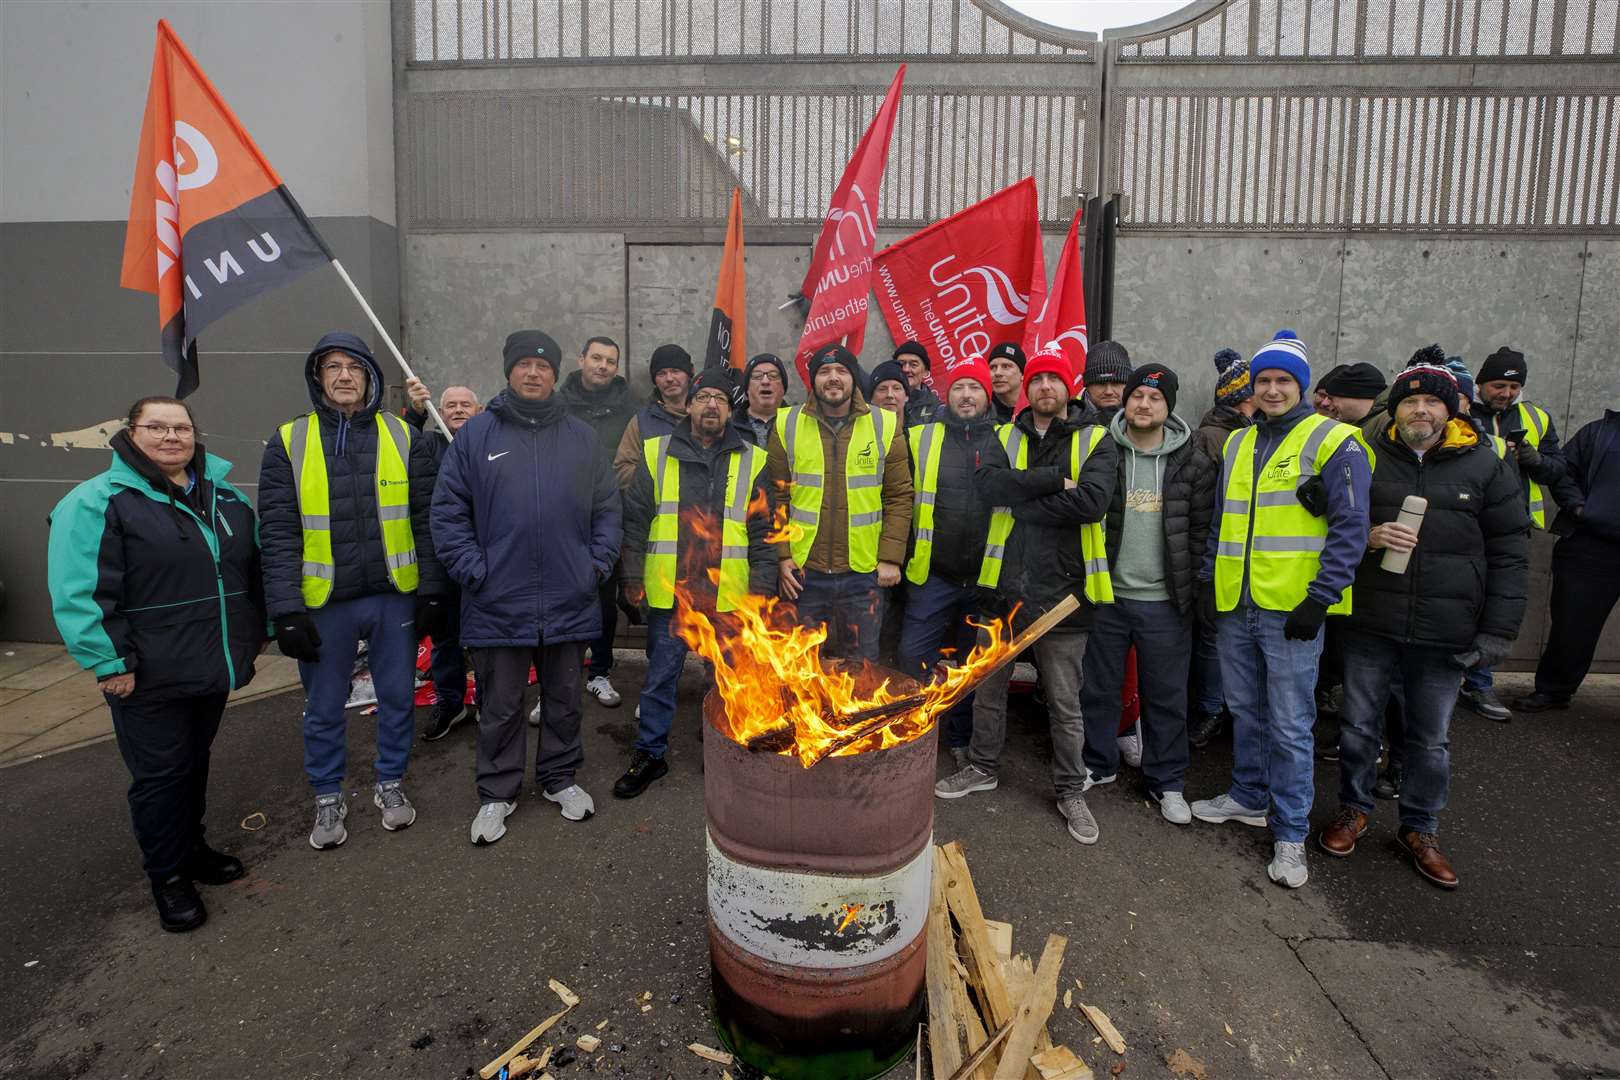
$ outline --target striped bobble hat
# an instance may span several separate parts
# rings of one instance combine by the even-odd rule
[[[1230,348],[1222,348],[1212,358],[1217,371],[1215,398],[1217,404],[1234,407],[1253,396],[1249,364],[1239,353]]]
[[[1251,378],[1257,377],[1265,370],[1281,370],[1295,379],[1302,392],[1311,385],[1311,377],[1305,345],[1291,329],[1282,329],[1250,359],[1249,368]]]

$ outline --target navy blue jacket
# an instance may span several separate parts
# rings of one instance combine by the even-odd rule
[[[328,478],[335,579],[329,603],[395,592],[387,567],[376,502],[377,414],[384,375],[363,341],[351,334],[337,333],[324,336],[306,360],[306,380],[319,422]],[[259,480],[259,508],[265,602],[271,619],[305,608],[302,592],[303,535],[295,478],[278,430],[271,432],[266,443]],[[444,595],[448,587],[435,556],[429,525],[429,512],[436,471],[434,440],[413,432],[408,463],[411,520],[418,561],[420,595]],[[363,407],[347,418],[326,403],[315,367],[320,357],[334,348],[349,354],[368,367],[369,396]]]
[[[1606,410],[1603,418],[1583,425],[1562,449],[1568,477],[1579,497],[1564,506],[1552,530],[1559,535],[1590,535],[1612,543],[1620,542],[1620,444],[1620,411]]]
[[[531,647],[597,639],[602,628],[597,586],[609,575],[618,557],[622,534],[620,501],[614,474],[589,423],[568,414],[560,399],[546,423],[527,419],[514,409],[505,390],[483,412],[466,423],[446,450],[432,504],[432,526],[437,550],[449,577],[462,586],[460,642],[469,647]]]

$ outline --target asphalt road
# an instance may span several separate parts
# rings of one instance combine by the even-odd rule
[[[416,751],[407,785],[421,817],[409,831],[385,834],[366,793],[353,795],[347,845],[329,853],[309,849],[310,795],[302,777],[298,695],[287,694],[230,710],[215,747],[209,837],[250,864],[246,880],[205,892],[211,921],[189,936],[159,932],[128,827],[123,766],[110,742],[0,771],[0,1032],[0,1077],[466,1077],[556,1008],[548,978],[565,981],[584,1001],[554,1037],[598,1031],[605,1048],[553,1074],[653,1078],[719,1077],[684,1048],[694,1040],[716,1045],[708,1009],[702,792],[694,673],[689,670],[667,777],[636,802],[615,802],[609,791],[633,740],[632,694],[618,710],[587,707],[585,784],[598,799],[597,817],[574,825],[528,793],[499,845],[474,850],[466,832],[476,808],[471,727]],[[1310,884],[1290,893],[1264,879],[1270,834],[1238,825],[1171,827],[1149,805],[1134,772],[1090,795],[1103,839],[1088,849],[1070,842],[1050,798],[1043,714],[1028,711],[1014,724],[1000,790],[937,806],[936,839],[964,842],[987,915],[1015,923],[1015,950],[1036,954],[1049,931],[1070,937],[1062,984],[1108,1013],[1129,1043],[1123,1076],[1171,1076],[1165,1058],[1182,1049],[1213,1077],[1620,1077],[1620,911],[1615,776],[1620,763],[1620,695],[1600,689],[1576,711],[1497,726],[1460,712],[1453,727],[1454,783],[1441,834],[1464,882],[1451,894],[1422,882],[1393,849],[1394,807],[1385,806],[1352,860],[1312,856]],[[1107,1076],[1116,1061],[1074,1011],[1058,1008],[1051,1031]],[[1230,750],[1223,742],[1195,757],[1188,795],[1205,796],[1225,786]],[[351,721],[352,790],[370,787],[369,720]],[[1336,768],[1319,768],[1318,821],[1332,813]],[[620,688],[634,687],[643,667],[621,663]],[[250,834],[236,824],[257,810],[270,824]]]

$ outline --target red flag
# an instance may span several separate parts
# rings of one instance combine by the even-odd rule
[[[796,355],[797,371],[808,386],[807,367],[809,358],[820,346],[843,339],[857,356],[864,345],[876,228],[877,202],[906,68],[902,63],[878,111],[860,141],[837,186],[800,291],[811,303]]]
[[[934,367],[936,377],[971,356],[985,354],[998,342],[1024,340],[1026,319],[1032,305],[1039,306],[1044,295],[1044,260],[1041,249],[1034,179],[1027,178],[903,240],[875,255],[877,294],[894,341],[920,340],[942,364]]]
[[[1038,314],[1027,323],[1024,345],[1025,354],[1031,356],[1043,349],[1060,348],[1070,364],[1072,389],[1078,390],[1083,375],[1088,344],[1084,302],[1083,274],[1080,245],[1080,229],[1083,210],[1077,210],[1061,253],[1050,290],[1039,307]]]
[[[717,280],[705,366],[729,366],[740,371],[746,364],[745,338],[746,322],[744,243],[740,188],[734,188],[728,218],[728,224],[720,273]]]
[[[166,21],[159,20],[153,67],[133,184],[120,285],[157,294],[163,356],[178,375],[177,396],[185,396],[198,386],[196,338],[201,330],[240,304],[286,283],[333,257],[280,179]]]

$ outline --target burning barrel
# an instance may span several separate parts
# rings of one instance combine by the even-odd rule
[[[779,1080],[865,1080],[887,1071],[913,1047],[923,1006],[937,729],[885,749],[825,758],[807,770],[793,755],[751,750],[728,737],[721,695],[711,691],[703,704],[710,735],[704,742],[709,924],[716,1020],[720,1037],[737,1057]],[[891,672],[878,672],[904,693],[916,685]]]

